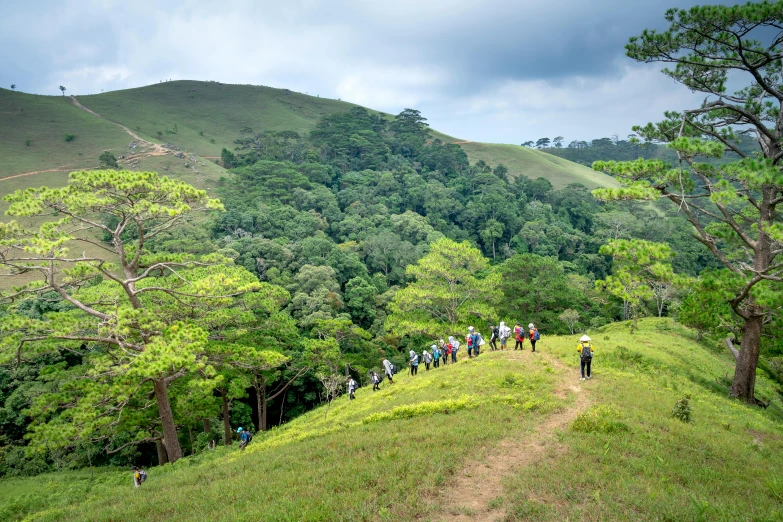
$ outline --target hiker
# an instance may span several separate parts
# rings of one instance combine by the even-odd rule
[[[355,399],[355,392],[358,387],[358,385],[354,379],[353,378],[349,378],[347,382],[347,387],[349,394],[350,401]]]
[[[457,362],[457,353],[460,347],[460,343],[452,336],[449,336],[449,343],[452,360],[452,364]]]
[[[252,436],[248,431],[243,430],[243,428],[239,427],[236,432],[240,434],[240,444],[239,446],[240,450],[243,450],[251,440]]]
[[[432,349],[433,365],[434,369],[439,367],[439,363],[441,356],[441,350],[436,345],[432,345]]]
[[[132,467],[133,475],[134,486],[137,488],[141,486],[146,480],[147,476],[146,472],[137,466]]]
[[[538,330],[533,323],[528,324],[529,330],[529,337],[531,344],[532,348],[532,352],[535,352],[536,343],[540,338],[540,334]]]
[[[520,323],[516,323],[514,330],[515,340],[515,346],[514,350],[523,350],[524,336],[525,338],[524,329],[521,327]]]
[[[491,335],[489,344],[492,352],[498,350],[497,343],[499,336],[499,328],[494,326],[495,325],[489,324],[489,330]]]
[[[471,326],[469,329],[469,336],[468,334],[469,342],[468,352],[470,356],[471,347],[475,357],[478,357],[480,353],[480,347],[484,340],[480,333],[478,332]]]
[[[382,363],[384,367],[385,373],[388,378],[390,384],[393,384],[393,366],[391,362],[387,359],[384,359]]]
[[[449,359],[452,355],[452,345],[449,343],[443,343],[441,351],[442,351],[443,357],[443,363],[444,365],[448,364],[449,360]]]
[[[580,354],[580,364],[581,380],[584,381],[586,377],[588,380],[591,379],[591,364],[593,356],[593,347],[591,343],[591,338],[584,334],[579,340],[580,342],[577,347],[577,350]]]
[[[498,329],[498,333],[500,342],[500,349],[505,351],[507,344],[508,339],[511,335],[511,329],[505,325],[505,323],[501,321]]]
[[[371,382],[373,383],[373,387],[372,390],[375,391],[379,390],[379,385],[382,379],[381,378],[376,371],[371,371]]]
[[[423,350],[423,362],[425,363],[425,367],[426,371],[430,371],[430,364],[431,364],[433,360],[433,356],[427,350]],[[433,344],[430,349],[434,351],[437,347]]]
[[[417,375],[418,368],[419,362],[419,356],[411,349],[409,354],[410,358],[409,360],[410,370],[410,375],[412,376]]]

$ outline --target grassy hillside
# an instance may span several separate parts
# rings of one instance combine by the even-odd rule
[[[305,133],[313,129],[320,118],[326,115],[349,110],[354,104],[261,86],[229,85],[215,82],[173,81],[139,88],[78,97],[79,103],[103,117],[97,117],[74,106],[69,97],[34,96],[0,89],[0,113],[7,117],[0,120],[0,177],[41,170],[59,169],[50,176],[56,181],[66,171],[97,166],[97,158],[103,150],[111,150],[118,156],[134,152],[125,148],[132,138],[113,122],[120,124],[150,142],[169,143],[203,157],[216,158],[223,147],[233,149],[235,140],[248,131],[289,130]],[[558,189],[576,181],[590,187],[613,185],[614,181],[609,177],[563,159],[517,146],[464,142],[437,132],[433,134],[441,140],[460,143],[472,163],[482,159],[493,166],[503,162],[515,174],[548,178]],[[65,142],[65,133],[76,134],[71,143]],[[25,179],[16,183],[23,185],[29,180]]]
[[[641,320],[639,332],[631,335],[628,324],[614,324],[592,333],[595,347],[594,380],[581,382],[577,375],[576,336],[543,338],[535,355],[528,351],[491,353],[413,377],[401,376],[378,392],[360,388],[356,401],[337,399],[327,414],[323,407],[256,438],[244,453],[225,447],[149,471],[150,479],[140,490],[133,490],[129,471],[111,470],[67,472],[33,478],[0,480],[0,515],[11,520],[398,520],[781,520],[783,516],[783,432],[779,400],[769,410],[754,409],[728,399],[721,380],[731,369],[731,356],[696,343],[693,333],[666,320]],[[674,403],[689,394],[695,422],[685,423],[669,416]],[[775,396],[774,385],[760,374],[759,395]]]
[[[100,153],[104,150],[111,150],[119,156],[131,139],[123,130],[107,121],[99,119],[72,105],[70,97],[32,95],[0,89],[0,178],[31,171],[54,169],[61,169],[58,176],[63,177],[64,172],[97,166]],[[65,142],[65,134],[74,134],[73,141]],[[0,194],[6,193],[5,182],[0,187]]]
[[[203,156],[219,156],[222,147],[233,149],[235,140],[242,136],[241,129],[250,128],[255,132],[271,130],[292,130],[302,133],[310,131],[321,117],[332,113],[348,111],[353,105],[345,102],[305,95],[286,90],[260,86],[223,84],[216,82],[174,81],[139,88],[118,91],[97,95],[79,97],[80,103],[106,118],[120,123],[149,138],[158,138],[158,130],[162,133],[162,141],[173,144]]]
[[[532,179],[543,177],[549,180],[555,188],[562,188],[572,183],[580,183],[590,188],[619,186],[618,182],[609,176],[586,167],[540,151],[515,145],[468,142],[460,144],[472,162],[483,160],[489,165],[494,166],[501,163],[508,167],[510,176],[524,175]]]

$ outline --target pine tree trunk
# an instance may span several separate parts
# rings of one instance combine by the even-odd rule
[[[257,406],[257,431],[266,431],[266,414],[267,408],[265,379],[262,374],[260,378],[256,375],[254,381],[254,385],[256,392]]]
[[[153,381],[154,389],[163,431],[163,439],[168,459],[171,462],[175,462],[182,457],[182,452],[179,442],[167,390],[167,382],[163,379]]]
[[[754,402],[756,371],[759,359],[761,335],[763,320],[763,316],[751,316],[745,319],[742,332],[741,347],[738,360],[735,368],[735,372],[731,392],[731,396],[739,398],[750,403]]]
[[[224,429],[224,443],[226,446],[230,446],[232,442],[231,437],[230,412],[229,414],[229,402],[227,396],[227,390],[221,390],[222,396],[222,409]]]
[[[155,441],[156,445],[158,460],[158,465],[162,465],[168,462],[168,458],[166,449],[164,444],[162,440],[159,439]]]

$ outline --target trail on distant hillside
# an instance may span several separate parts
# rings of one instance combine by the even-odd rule
[[[21,173],[16,174],[0,178],[0,181],[3,181],[32,175],[51,172],[65,172],[73,169],[68,166],[62,166],[60,167],[51,169],[32,171]],[[91,168],[89,167],[83,167],[86,168]]]
[[[573,368],[568,368],[561,362],[553,357],[538,352],[534,355],[529,351],[508,351],[508,358],[525,362],[540,357],[552,363],[556,368],[568,370],[558,383],[554,394],[562,400],[572,393],[576,395],[575,403],[567,408],[548,416],[536,426],[533,432],[526,434],[520,439],[508,439],[501,441],[495,448],[489,448],[487,456],[480,460],[468,462],[462,470],[449,483],[447,488],[448,492],[444,510],[432,519],[438,521],[466,521],[493,522],[502,518],[501,508],[491,509],[490,503],[503,495],[503,479],[519,469],[538,464],[566,451],[566,447],[555,439],[554,432],[566,430],[576,417],[590,406],[590,402],[582,388],[575,383],[576,373]]]
[[[123,125],[119,123],[107,120],[124,130],[127,133],[135,140],[144,146],[153,149],[134,156],[138,159],[143,157],[164,155],[171,152],[170,149],[166,148],[161,145],[153,143],[143,139],[131,130]],[[105,119],[99,114],[81,104],[75,96],[71,95],[70,97],[74,105],[80,109],[99,118]]]

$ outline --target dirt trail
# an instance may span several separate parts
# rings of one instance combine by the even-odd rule
[[[139,137],[138,135],[128,128],[116,122],[110,122],[122,129],[135,140],[145,147],[151,148],[152,150],[133,156],[138,159],[150,156],[158,156],[167,154],[171,152],[170,150],[158,144],[150,142]],[[80,109],[99,118],[103,118],[101,115],[82,105],[75,96],[71,95],[70,97],[74,105]]]
[[[0,178],[0,181],[10,180],[11,179],[33,175],[38,174],[52,172],[63,172],[68,171],[73,169],[66,166],[51,169],[32,171],[21,173],[16,174]]]
[[[555,391],[556,397],[564,399],[571,393],[576,395],[575,403],[563,410],[548,416],[536,426],[533,432],[526,434],[518,439],[508,439],[501,441],[495,448],[489,448],[489,454],[482,460],[469,462],[449,483],[449,499],[460,499],[450,503],[441,513],[431,519],[435,521],[449,521],[494,522],[503,518],[504,513],[502,508],[491,509],[490,502],[504,495],[502,480],[518,469],[540,463],[554,455],[564,452],[567,448],[554,438],[555,431],[567,429],[577,416],[589,407],[590,401],[576,380],[576,373],[571,367],[567,374],[561,378]],[[534,356],[530,351],[515,352],[511,350],[508,357],[528,362]],[[555,358],[537,352],[535,357],[541,357],[552,363],[556,368],[565,369],[565,365]]]

